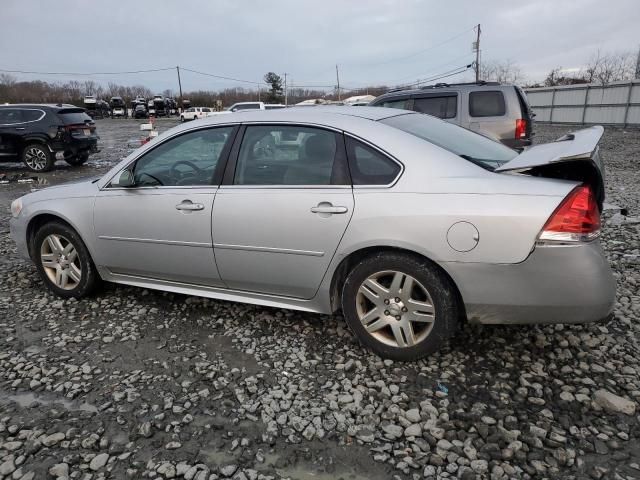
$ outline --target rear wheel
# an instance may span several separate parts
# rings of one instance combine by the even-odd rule
[[[61,222],[50,222],[41,227],[35,235],[33,242],[33,254],[36,266],[46,286],[59,296],[67,298],[71,297],[78,298],[85,296],[95,289],[100,282],[99,276],[86,247],[77,233],[67,225]]]
[[[52,153],[51,153],[46,145],[38,143],[30,143],[23,150],[22,159],[26,166],[31,170],[35,172],[44,172],[49,171],[53,168],[55,161]]]
[[[433,265],[417,257],[399,253],[382,253],[367,258],[361,262],[349,273],[344,285],[342,295],[342,305],[345,319],[351,330],[362,343],[382,357],[402,361],[417,360],[437,351],[455,331],[458,317],[458,303],[454,288],[448,278]]]
[[[75,156],[65,159],[65,160],[69,165],[74,166],[79,166],[83,164],[88,160],[89,156],[89,154],[85,152],[86,153],[81,153]]]
[[[181,115],[180,120],[182,121],[180,122],[185,122],[185,117]]]

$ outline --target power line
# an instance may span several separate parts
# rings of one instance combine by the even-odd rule
[[[464,72],[472,68],[475,65],[472,63],[441,73],[434,76],[413,82],[397,86],[396,88],[408,87],[413,85],[418,86],[424,83],[439,80],[443,78],[447,78]]]
[[[408,59],[417,56],[421,54],[439,47],[454,40],[475,29],[476,25],[459,33],[443,41],[411,54],[402,57],[398,57],[381,62],[377,62],[366,64],[359,64],[362,65],[385,65],[391,63]]]
[[[91,73],[83,72],[45,72],[33,71],[11,70],[0,69],[0,72],[7,73],[29,74],[48,75],[60,75],[83,76],[110,75],[136,74],[143,73],[147,73],[172,70],[175,70],[175,67],[166,67],[168,68],[163,68],[143,70],[132,71],[110,72],[89,72]]]
[[[228,77],[199,71],[182,67],[182,70],[201,75],[220,79],[238,82],[241,83],[245,83],[257,85],[261,85],[268,84],[265,82],[259,82]]]

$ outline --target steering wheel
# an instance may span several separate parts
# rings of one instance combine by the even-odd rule
[[[145,176],[149,177],[155,181],[159,186],[163,186],[164,185],[162,181],[156,177],[148,173],[144,172],[140,172],[139,175],[140,177]]]
[[[183,176],[184,172],[182,172],[177,169],[178,166],[183,164],[189,166],[196,174],[200,174],[204,171],[192,162],[185,160],[181,160],[183,161],[179,161],[172,165],[170,170],[172,175],[179,177]]]

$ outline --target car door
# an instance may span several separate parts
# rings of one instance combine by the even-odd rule
[[[254,125],[246,126],[233,149],[223,183],[217,194],[213,214],[213,237],[216,260],[221,277],[227,286],[232,289],[309,299],[314,296],[352,216],[354,204],[342,136],[339,132],[302,125]]]
[[[144,154],[115,177],[96,197],[94,211],[94,224],[97,246],[98,263],[116,274],[145,277],[184,283],[214,286],[223,286],[215,264],[211,234],[211,215],[221,171],[237,128],[233,126],[212,128],[199,128],[174,136]]]
[[[21,109],[15,108],[0,108],[0,159],[14,157],[19,154],[18,147],[18,139],[25,134],[26,127],[23,122],[22,113]]]

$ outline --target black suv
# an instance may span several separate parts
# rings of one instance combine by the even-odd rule
[[[48,171],[52,169],[56,160],[64,160],[71,165],[78,166],[86,162],[91,152],[96,152],[98,138],[94,122],[84,109],[72,105],[17,104],[13,105],[0,105],[0,161],[9,161],[22,160],[29,169],[38,172]]]

